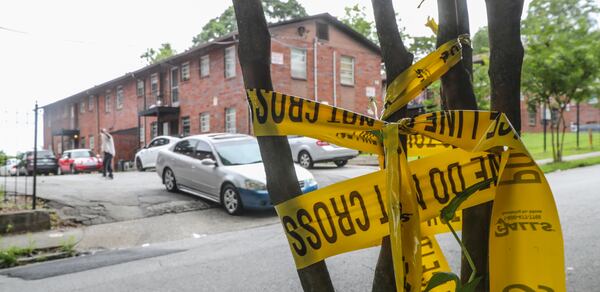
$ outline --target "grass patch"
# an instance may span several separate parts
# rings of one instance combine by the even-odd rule
[[[564,170],[581,167],[589,166],[593,165],[600,164],[600,157],[592,157],[594,158],[583,159],[579,160],[567,161],[556,163],[551,163],[539,166],[544,173],[548,173],[553,172],[559,170]]]
[[[580,147],[576,148],[576,133],[568,132],[565,135],[563,152],[563,156],[585,153],[596,151],[600,151],[600,133],[596,132],[593,132],[593,137],[592,145],[590,148],[588,132],[580,132]],[[543,137],[543,133],[522,133],[521,138],[527,148],[532,155],[534,159],[552,158],[552,153],[551,136],[548,131],[546,139],[547,147],[546,152],[544,152],[543,147],[544,140]]]

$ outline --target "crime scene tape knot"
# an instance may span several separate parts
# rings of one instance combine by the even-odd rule
[[[397,123],[400,134],[409,135],[418,133],[412,128],[412,126],[414,123],[414,119],[412,118],[402,118]]]
[[[459,42],[463,45],[466,45],[470,47],[472,46],[470,36],[469,34],[461,34],[463,35],[459,35],[458,38]]]

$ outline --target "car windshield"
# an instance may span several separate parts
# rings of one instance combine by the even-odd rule
[[[92,157],[94,156],[92,152],[90,151],[75,151],[71,153],[71,158],[85,158]]]
[[[238,141],[225,141],[214,144],[219,156],[221,160],[224,165],[239,165],[257,163],[262,162],[262,160],[257,140],[251,139],[246,140]]]

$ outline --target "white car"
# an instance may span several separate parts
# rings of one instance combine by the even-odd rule
[[[207,134],[187,137],[181,140],[168,149],[159,152],[157,162],[156,171],[168,191],[173,192],[180,190],[222,204],[226,211],[232,215],[239,214],[244,208],[257,209],[268,209],[273,207],[268,194],[266,184],[266,176],[259,149],[257,139],[251,136],[240,134]],[[295,164],[294,167],[300,188],[303,193],[312,191],[318,188],[317,182],[309,171]]]
[[[19,164],[20,164],[18,159],[9,159],[6,161],[6,165],[0,167],[0,176],[6,176],[11,175],[9,176],[22,175],[27,175],[26,169],[24,167],[20,167]]]
[[[321,141],[309,137],[299,136],[288,136],[288,139],[292,154],[293,160],[305,168],[312,168],[315,162],[334,162],[337,167],[342,167],[347,164],[348,160],[360,155],[358,151],[328,143],[329,142]]]
[[[156,166],[156,163],[158,152],[163,149],[167,149],[181,139],[169,136],[158,136],[153,139],[149,144],[142,149],[136,153],[135,158],[136,166],[139,171],[144,171],[148,168],[152,168]]]

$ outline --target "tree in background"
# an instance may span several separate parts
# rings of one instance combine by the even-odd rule
[[[553,112],[552,122],[550,126],[553,158],[556,163],[562,160],[564,138],[567,126],[563,115],[571,101],[580,102],[589,98],[596,92],[599,85],[596,81],[600,78],[600,34],[596,25],[595,16],[600,11],[593,0],[533,0],[529,6],[528,15],[524,23],[524,30],[526,50],[524,65],[523,83],[528,99],[529,107],[535,109],[540,105],[544,105]]]
[[[489,54],[490,52],[487,26],[480,28],[475,34],[472,39],[474,61],[473,70],[473,86],[479,109],[484,110],[490,110],[490,81],[488,73],[489,69]]]
[[[160,48],[156,50],[152,48],[147,49],[145,53],[144,53],[139,57],[146,60],[148,64],[153,64],[172,56],[176,54],[176,51],[171,47],[170,43],[163,43]]]
[[[360,33],[368,39],[377,44],[379,44],[376,33],[375,29],[374,22],[368,20],[365,10],[366,8],[357,4],[352,6],[348,6],[344,8],[345,12],[344,16],[340,18],[340,21],[347,25],[351,27],[355,30]]]
[[[0,150],[0,166],[4,166],[5,165],[8,158],[4,151],[2,150]]]
[[[227,34],[237,30],[237,26],[234,7],[230,6],[219,16],[210,20],[207,24],[202,27],[202,31],[192,39],[193,47],[203,43],[214,40]],[[307,16],[305,8],[295,0],[289,0],[285,1],[279,0],[265,0],[261,1],[265,15],[267,16],[267,20],[271,22],[277,22]]]

